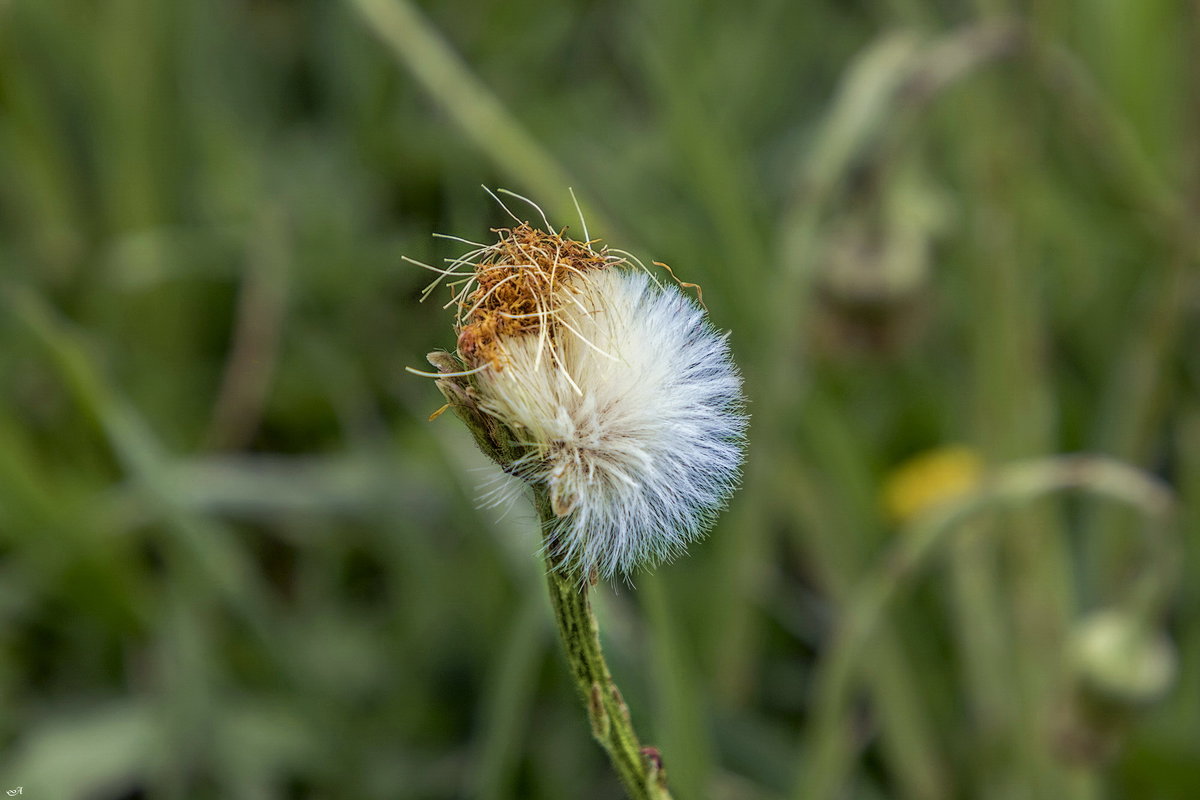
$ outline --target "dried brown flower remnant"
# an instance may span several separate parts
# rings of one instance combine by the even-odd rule
[[[660,281],[635,255],[592,241],[581,215],[582,241],[571,240],[534,205],[544,225],[538,227],[513,215],[511,226],[495,229],[489,242],[447,236],[471,247],[444,267],[408,260],[438,275],[424,290],[423,298],[445,283],[450,290],[458,352],[430,354],[436,372],[408,371],[436,379],[448,402],[467,422],[483,450],[507,472],[544,495],[538,502],[547,522],[545,552],[551,564],[583,585],[653,565],[677,556],[703,535],[735,487],[742,459],[746,423],[740,377],[732,361],[727,334],[718,331],[682,290]],[[501,505],[521,491],[518,483],[505,483],[487,502]]]
[[[515,227],[492,229],[499,237],[496,243],[476,251],[462,260],[474,264],[474,276],[456,298],[459,309],[456,325],[458,336],[457,349],[466,364],[474,368],[486,362],[501,370],[504,362],[499,337],[531,333],[553,335],[553,324],[564,289],[569,291],[571,278],[623,263],[624,259],[608,254],[605,248],[594,250],[589,243],[566,238],[564,229],[558,233],[537,229],[525,222]]]

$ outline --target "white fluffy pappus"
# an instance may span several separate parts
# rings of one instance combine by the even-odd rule
[[[582,573],[610,577],[674,558],[706,531],[737,485],[743,454],[746,422],[740,376],[733,362],[725,334],[716,331],[699,308],[674,286],[660,286],[643,272],[616,266],[573,275],[554,291],[552,337],[529,333],[496,337],[503,367],[482,369],[472,377],[481,410],[503,422],[527,450],[509,470],[530,483],[547,485],[556,519],[547,532],[547,547],[557,565],[578,567]]]

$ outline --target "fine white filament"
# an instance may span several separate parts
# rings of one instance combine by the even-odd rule
[[[574,277],[555,293],[553,338],[528,334],[502,337],[503,368],[485,369],[474,376],[482,409],[507,424],[528,451],[511,469],[528,482],[547,485],[557,518],[548,532],[547,545],[557,564],[608,577],[671,559],[705,532],[736,486],[742,460],[746,422],[740,377],[731,358],[726,335],[716,331],[698,308],[674,286],[660,286],[643,272],[614,267]]]

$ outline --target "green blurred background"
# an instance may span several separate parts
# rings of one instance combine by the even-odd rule
[[[429,276],[400,255],[434,263],[462,252],[432,231],[479,239],[506,219],[481,184],[535,197],[557,225],[577,226],[568,186],[578,194],[592,233],[701,285],[714,323],[732,331],[754,418],[744,487],[710,537],[679,562],[599,594],[606,649],[643,738],[661,748],[676,798],[1200,798],[1200,289],[1196,268],[1200,229],[1200,14],[1184,0],[755,2],[401,2],[397,0],[0,0],[0,788],[38,800],[73,798],[615,798],[620,790],[590,732],[554,637],[530,511],[476,510],[477,491],[493,474],[453,415],[426,421],[442,401],[431,382],[403,372],[454,341],[448,312],[416,301]],[[1129,466],[1104,487],[999,504],[959,465],[979,513],[942,529],[916,569],[888,568],[938,517],[887,512],[882,495],[907,457],[950,445],[998,475],[1064,452],[1102,453]],[[1090,691],[1068,641],[1088,612],[1110,608],[1171,641],[1179,673],[1160,698],[1134,685]],[[834,644],[882,585],[889,588],[873,637],[838,667]],[[1110,498],[1123,490],[1173,494],[1167,521]],[[925,471],[908,482],[936,497],[945,478]]]

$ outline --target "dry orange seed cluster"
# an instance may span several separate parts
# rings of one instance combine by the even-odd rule
[[[557,310],[555,296],[572,277],[613,266],[623,261],[607,254],[604,249],[594,250],[586,243],[566,238],[561,234],[537,229],[525,222],[513,228],[492,229],[499,235],[498,242],[483,251],[475,264],[474,278],[477,287],[459,304],[458,337],[457,349],[465,362],[474,367],[488,360],[497,370],[503,367],[503,352],[497,337],[540,332],[541,326],[549,324]]]

